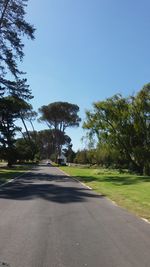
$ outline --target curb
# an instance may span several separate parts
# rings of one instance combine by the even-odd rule
[[[149,224],[150,224],[150,221],[148,219],[141,217],[140,217],[143,221]]]

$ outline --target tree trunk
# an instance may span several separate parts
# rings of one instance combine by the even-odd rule
[[[12,161],[10,160],[9,159],[7,164],[8,168],[11,168],[12,166]]]
[[[29,141],[31,141],[30,135],[24,120],[21,114],[20,117],[25,128]]]

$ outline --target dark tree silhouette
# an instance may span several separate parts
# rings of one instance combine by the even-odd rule
[[[20,118],[20,114],[25,112],[31,109],[31,105],[30,105],[26,102],[23,100],[16,97],[10,96],[8,96],[0,99],[0,145],[1,153],[2,157],[8,161],[8,166],[11,166],[15,157],[15,145],[14,147],[15,142],[15,138],[16,132],[21,130],[21,128],[15,125],[16,119]]]
[[[25,79],[20,78],[20,75],[24,73],[20,70],[19,70],[17,62],[22,60],[24,55],[23,51],[24,45],[22,41],[22,36],[26,36],[31,39],[34,39],[34,31],[35,31],[34,27],[25,21],[25,9],[27,0],[0,0],[0,64],[0,92],[2,96],[6,92],[8,92],[20,96],[28,98],[31,94]],[[11,74],[14,78],[13,81],[7,78],[7,73]]]
[[[42,106],[39,110],[42,116],[40,117],[40,121],[42,121],[46,122],[49,128],[55,130],[54,133],[55,136],[54,137],[56,141],[56,146],[55,144],[56,151],[56,155],[60,155],[61,153],[62,148],[60,142],[60,134],[57,133],[61,133],[65,134],[65,132],[66,128],[71,127],[78,127],[81,120],[79,116],[78,117],[79,108],[77,105],[66,102],[53,102],[55,103],[50,103],[50,104],[46,106],[47,105]]]

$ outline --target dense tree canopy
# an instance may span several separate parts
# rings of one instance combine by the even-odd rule
[[[50,158],[51,156],[51,155],[55,154],[56,150],[56,146],[59,145],[61,148],[62,150],[62,147],[68,147],[71,143],[71,138],[67,135],[60,131],[58,130],[51,129],[47,130],[43,130],[38,132],[37,135],[37,142],[40,152],[41,157],[44,158]],[[57,144],[57,143],[59,139],[59,144]]]
[[[66,102],[55,102],[45,106],[47,105],[43,106],[38,110],[41,114],[40,121],[42,121],[46,122],[49,128],[55,130],[53,131],[55,142],[55,151],[56,157],[61,154],[62,150],[61,140],[65,137],[65,132],[66,128],[71,127],[78,127],[81,120],[78,115],[79,109],[77,105]]]
[[[17,131],[21,131],[21,127],[16,126],[15,121],[19,118],[21,113],[31,109],[31,105],[30,105],[26,102],[23,100],[13,96],[7,96],[9,97],[4,97],[0,99],[0,143],[1,153],[6,160],[8,160],[8,164],[10,165],[12,164],[12,160],[14,157],[14,153],[15,147],[14,149],[15,140],[15,136]]]
[[[56,141],[54,131],[56,130],[46,129],[48,130],[43,130],[38,132],[36,131],[29,132],[30,136],[30,142],[27,137],[28,137],[26,133],[24,135],[25,138],[20,138],[15,142],[15,146],[17,150],[17,159],[21,161],[24,160],[34,160],[47,159],[51,158],[55,159],[55,151]],[[71,141],[70,137],[66,135],[58,130],[57,129],[57,134],[59,137],[59,143],[63,149],[64,148],[68,153],[68,148],[72,147],[71,146]]]
[[[103,145],[102,144],[106,143],[118,150],[121,154],[125,156],[135,169],[142,173],[142,172],[149,173],[150,143],[150,84],[148,84],[134,97],[123,98],[121,95],[116,95],[103,101],[98,102],[93,104],[95,110],[91,111],[87,111],[86,116],[86,120],[83,126],[84,128],[89,130],[90,134],[96,134],[99,144]]]
[[[59,130],[63,132],[64,132],[67,127],[72,127],[79,126],[79,124],[81,120],[78,115],[77,113],[79,112],[79,108],[77,105],[66,102],[55,102],[46,106],[46,105],[41,107],[39,110],[41,114],[42,115],[40,119],[41,121],[45,121],[49,127],[50,128],[58,129]]]

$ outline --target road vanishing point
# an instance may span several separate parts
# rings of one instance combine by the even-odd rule
[[[94,192],[78,182],[67,176],[57,168],[51,166],[41,165],[27,173],[23,176],[10,183],[6,184],[0,188],[0,266],[19,267],[123,267],[150,267],[150,225],[123,209],[115,205],[105,197]]]

